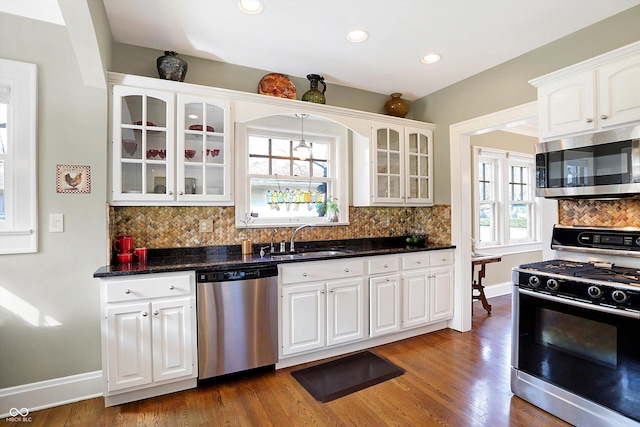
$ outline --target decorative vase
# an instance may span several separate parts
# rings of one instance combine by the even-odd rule
[[[326,104],[326,99],[324,94],[326,91],[326,85],[323,77],[317,74],[310,74],[306,76],[310,83],[310,90],[304,93],[301,99],[303,101],[322,104]],[[323,86],[322,92],[318,89],[318,85],[320,82]]]
[[[183,82],[186,76],[188,65],[186,61],[178,56],[177,52],[169,51],[165,51],[165,55],[161,56],[157,58],[157,68],[160,78],[170,80]]]
[[[391,99],[387,101],[384,105],[384,110],[387,115],[395,116],[404,118],[408,113],[410,108],[408,102],[401,98],[402,93],[392,93],[390,95]]]

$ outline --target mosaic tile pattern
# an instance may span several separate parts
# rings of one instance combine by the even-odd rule
[[[273,227],[244,230],[236,229],[234,222],[235,214],[234,207],[172,207],[166,206],[150,207],[129,206],[125,207],[109,207],[109,226],[111,241],[116,235],[128,234],[132,236],[136,247],[163,248],[186,247],[239,244],[242,238],[246,235],[255,242],[270,242],[273,234]],[[431,207],[410,208],[380,207],[349,207],[350,226],[316,227],[304,230],[298,237],[301,241],[380,237],[410,234],[428,234],[428,240],[433,243],[446,245],[450,244],[451,238],[450,206],[440,205]],[[214,233],[202,233],[198,232],[200,219],[212,219],[214,223]],[[289,240],[294,227],[280,227],[274,237],[274,241]]]
[[[625,226],[640,227],[640,196],[628,199],[612,200],[559,200],[559,223],[563,225],[606,226],[624,227]]]

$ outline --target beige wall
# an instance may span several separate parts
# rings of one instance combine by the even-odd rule
[[[16,297],[0,299],[0,388],[100,370],[100,350],[99,295],[97,281],[92,278],[93,272],[105,262],[107,149],[106,139],[107,91],[84,86],[76,56],[65,27],[0,13],[0,57],[37,64],[38,78],[38,204],[39,252],[34,254],[0,256],[0,294],[8,292]],[[91,194],[57,194],[55,188],[56,164],[86,165],[91,167]],[[64,233],[48,233],[48,217],[50,213],[64,213]],[[46,326],[48,316],[58,322],[59,326]],[[6,412],[10,408],[0,408],[0,412]],[[103,30],[99,37],[106,36]],[[102,9],[97,8],[98,17]]]
[[[437,124],[434,134],[434,165],[438,165],[434,172],[435,191],[434,195],[436,204],[451,204],[450,188],[449,129],[450,125],[536,100],[536,89],[527,82],[532,79],[640,40],[640,5],[544,46],[413,102],[414,118]]]

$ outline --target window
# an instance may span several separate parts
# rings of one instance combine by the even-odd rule
[[[539,222],[534,194],[534,182],[535,164],[533,155],[529,155],[498,150],[476,147],[474,152],[475,176],[475,211],[474,222],[476,247],[511,246],[538,242]]]
[[[338,181],[339,169],[338,154],[341,135],[329,134],[304,134],[304,142],[311,150],[308,156],[302,156],[295,150],[301,143],[300,121],[295,122],[298,128],[290,131],[280,129],[276,130],[257,127],[241,127],[241,139],[244,143],[244,153],[246,171],[239,181],[236,204],[236,226],[291,225],[329,223],[331,216],[327,208],[327,198],[336,199],[340,202],[346,195]],[[346,220],[346,204],[339,204],[340,208],[336,222],[343,224]]]
[[[0,254],[36,252],[37,247],[36,140],[36,66],[32,64],[0,59]]]

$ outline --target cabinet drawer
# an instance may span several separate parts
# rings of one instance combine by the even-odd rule
[[[281,284],[320,281],[329,279],[362,276],[364,273],[364,262],[360,259],[356,260],[305,262],[286,265],[280,267]]]
[[[101,284],[104,288],[105,302],[109,303],[123,301],[131,301],[139,299],[166,297],[192,294],[193,285],[195,282],[195,273],[179,273],[151,274],[122,278],[103,279]]]
[[[402,269],[405,270],[415,269],[422,268],[428,268],[430,264],[430,252],[419,252],[417,253],[407,254],[403,255],[402,260]]]
[[[454,254],[453,250],[444,250],[440,251],[429,252],[430,265],[431,267],[443,265],[449,265],[454,263]]]
[[[368,259],[368,269],[369,275],[375,275],[387,273],[397,272],[399,268],[400,257],[396,255],[392,255],[388,256],[380,256],[373,259]]]

